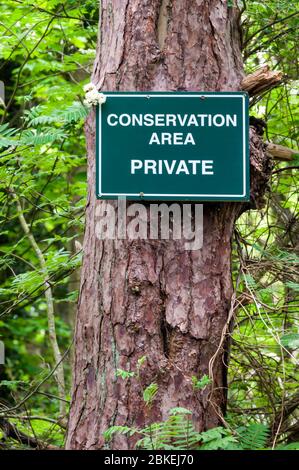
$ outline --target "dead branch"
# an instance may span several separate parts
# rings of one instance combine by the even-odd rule
[[[248,92],[250,96],[256,96],[277,86],[281,83],[283,77],[283,73],[279,71],[271,71],[268,65],[265,65],[253,73],[249,75],[244,78],[241,84],[242,89]]]
[[[267,148],[267,152],[274,158],[278,160],[287,161],[291,161],[295,155],[299,153],[299,151],[294,150],[287,147],[269,142],[266,142]]]

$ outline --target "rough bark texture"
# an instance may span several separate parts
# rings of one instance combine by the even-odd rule
[[[83,248],[84,254],[76,331],[73,391],[67,445],[69,449],[97,449],[103,446],[102,432],[112,425],[143,426],[148,423],[166,417],[169,409],[175,406],[183,406],[193,411],[193,416],[197,429],[203,430],[220,424],[226,401],[226,367],[224,346],[220,350],[213,367],[213,394],[210,387],[194,392],[190,378],[208,373],[210,359],[217,349],[228,315],[233,288],[231,276],[231,240],[235,219],[245,207],[236,203],[204,204],[204,245],[202,250],[185,252],[184,241],[98,241],[95,235],[97,205],[109,203],[94,200],[94,169],[94,113],[90,114],[86,125],[89,162],[89,194],[86,216],[86,229]],[[243,76],[237,8],[229,8],[226,1],[214,0],[191,0],[187,2],[180,0],[103,0],[100,29],[101,35],[92,80],[100,90],[188,90],[192,91],[239,90]],[[254,204],[259,206],[269,172],[260,138],[252,128],[252,159],[255,182],[252,186]],[[116,369],[136,370],[138,358],[146,354],[147,360],[140,370],[140,380],[124,380],[116,376]],[[144,406],[141,389],[153,382],[158,384],[159,390],[150,411]],[[110,446],[115,449],[126,449],[134,445],[125,437],[116,437]]]

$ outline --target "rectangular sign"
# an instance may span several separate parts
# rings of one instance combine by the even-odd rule
[[[98,198],[113,199],[120,197],[131,199],[162,200],[235,201],[249,200],[249,132],[248,95],[242,92],[122,92],[105,93],[106,102],[97,108],[96,127],[96,192]]]

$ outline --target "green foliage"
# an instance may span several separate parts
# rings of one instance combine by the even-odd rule
[[[123,379],[131,378],[135,376],[135,374],[134,372],[126,371],[121,369],[117,369],[116,371],[116,375],[117,377],[121,377]]]
[[[143,392],[143,398],[147,406],[151,406],[152,403],[158,391],[158,387],[156,383],[153,383],[148,386],[148,388],[147,386]]]
[[[0,383],[0,388],[2,387],[6,387],[10,390],[12,391],[16,391],[19,384],[22,384],[22,381],[10,380],[2,380]]]
[[[257,450],[261,449],[266,448],[268,440],[270,436],[270,431],[267,425],[256,423],[252,423],[246,427],[242,427],[237,430],[238,434],[239,441],[243,449],[253,450]]]
[[[142,436],[137,440],[136,449],[155,450],[262,450],[266,449],[269,436],[269,430],[267,426],[257,423],[250,424],[249,426],[239,428],[234,431],[227,428],[217,427],[211,429],[200,433],[195,430],[191,417],[191,412],[184,408],[174,408],[169,411],[169,416],[165,421],[154,423],[146,427],[139,430],[125,426],[114,426],[109,428],[104,434],[105,440],[110,441],[116,433],[124,434],[129,437],[135,436]],[[299,448],[294,445],[293,449]]]
[[[146,361],[146,356],[143,356],[139,358],[137,364],[137,369],[140,370],[140,369]]]
[[[298,406],[293,407],[296,397],[298,370],[298,279],[298,180],[295,167],[299,165],[296,156],[292,162],[275,162],[270,187],[265,199],[265,208],[248,212],[238,219],[234,249],[234,279],[239,278],[235,308],[235,317],[230,360],[228,390],[228,421],[235,426],[244,426],[250,433],[254,422],[260,422],[266,415],[267,421],[263,424],[269,428],[267,444],[285,442],[292,438],[297,420]],[[251,114],[264,120],[267,124],[264,139],[297,150],[299,139],[298,107],[299,103],[298,86],[297,46],[298,2],[286,0],[271,0],[266,2],[254,1],[243,2],[244,11],[242,16],[243,40],[243,49],[246,71],[251,72],[266,64],[272,69],[283,71],[284,79],[280,86],[251,100]]]
[[[286,334],[281,337],[280,340],[283,346],[295,350],[299,348],[299,334],[291,333],[290,334]]]
[[[199,450],[239,450],[242,448],[238,444],[237,440],[233,433],[226,429],[221,427],[217,427],[209,430],[200,434],[200,442],[202,443],[199,448]]]
[[[181,449],[188,450],[214,450],[218,449],[227,450],[232,449],[237,447],[237,441],[230,431],[223,428],[215,428],[205,432],[198,433],[193,426],[189,410],[182,408],[174,408],[170,410],[168,418],[165,421],[152,424],[140,430],[127,427],[118,426],[114,426],[108,429],[104,434],[106,440],[110,441],[115,433],[120,433],[129,436],[136,434],[142,436],[136,443],[136,449],[157,450],[177,450]]]
[[[0,406],[12,407],[29,394],[48,374],[54,364],[53,353],[49,341],[44,276],[38,258],[21,226],[13,193],[17,194],[25,218],[38,245],[44,256],[53,294],[58,342],[63,353],[70,346],[78,287],[76,271],[81,264],[81,253],[77,253],[74,242],[82,237],[86,191],[85,146],[83,124],[88,113],[82,103],[82,86],[89,80],[96,44],[98,13],[98,4],[89,0],[83,4],[73,1],[59,3],[49,0],[34,4],[28,1],[16,2],[8,0],[1,5],[0,78],[5,84],[5,105],[0,104],[0,200],[0,234],[1,252],[0,275],[0,336],[5,344],[6,360],[5,369],[1,371]],[[58,419],[59,403],[55,378],[51,375],[38,392],[33,394],[15,414],[17,427],[28,435],[36,434],[40,440],[62,446],[64,441],[64,429],[54,422]],[[40,418],[29,421],[18,419],[18,415],[26,415],[28,410]],[[67,357],[64,361],[68,392],[70,365]]]
[[[196,431],[192,419],[192,415],[191,411],[183,407],[176,407],[169,410],[167,419],[157,422],[152,423],[144,428],[139,428],[119,425],[110,427],[102,434],[108,444],[116,434],[122,434],[130,438],[134,436],[136,443],[136,449],[153,450],[264,450],[269,449],[268,444],[270,443],[271,433],[268,425],[260,422],[252,422],[246,425],[238,426],[235,424],[225,427],[217,427],[201,432]],[[143,399],[147,407],[150,408],[158,392],[158,384],[152,383],[143,391]],[[287,449],[299,450],[299,443],[281,444],[276,447],[282,450]],[[116,374],[124,379],[135,377],[135,381],[140,379],[132,371],[131,375],[126,371],[121,370]],[[205,375],[201,380],[201,388],[210,382]]]
[[[192,381],[193,387],[195,390],[199,390],[204,388],[211,383],[211,379],[206,375],[202,375],[204,376],[200,379],[198,379],[194,376],[192,376]]]
[[[118,433],[129,436],[133,436],[136,432],[136,430],[132,428],[125,426],[113,426],[103,433],[103,435],[106,441],[110,441],[112,438],[114,434]]]
[[[298,4],[297,0],[269,0],[265,2],[249,0],[244,3],[246,7],[243,16],[243,46],[245,58],[249,67],[259,66],[259,61],[263,60],[269,63],[279,64],[279,68],[283,70],[291,78],[298,79],[298,72],[296,66],[296,60],[291,60],[296,57],[296,46],[298,38],[297,34],[298,18]]]
[[[276,448],[276,450],[299,450],[299,442],[292,442],[294,443],[284,444],[278,445]]]

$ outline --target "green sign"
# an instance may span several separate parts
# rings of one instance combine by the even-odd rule
[[[238,92],[148,92],[113,92],[105,93],[106,102],[97,108],[96,132],[97,140],[96,190],[98,198],[113,199],[124,196],[130,199],[163,200],[238,201],[249,199],[249,175],[248,98],[246,93]]]

